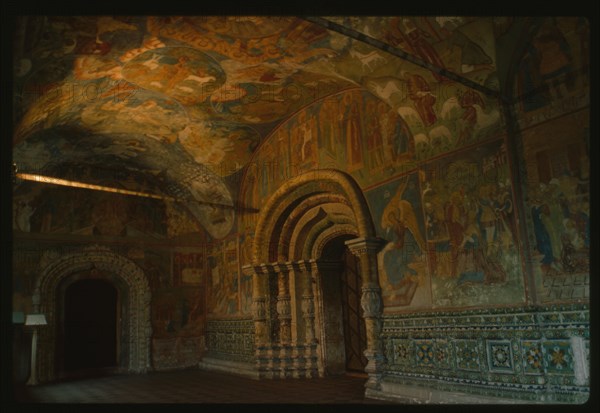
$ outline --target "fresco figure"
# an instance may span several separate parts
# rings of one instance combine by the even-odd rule
[[[350,166],[356,166],[362,164],[362,152],[360,140],[361,140],[361,134],[360,115],[356,104],[353,103],[347,115],[346,124],[346,138],[348,149],[348,158]]]
[[[492,68],[493,61],[489,55],[476,43],[459,30],[457,29],[462,22],[462,18],[435,17],[441,28],[441,32],[448,37],[448,47],[456,47],[460,49],[460,61],[462,73],[468,73],[478,69],[487,68]]]
[[[478,120],[476,105],[483,109],[485,108],[485,103],[478,93],[470,89],[459,95],[459,104],[463,111],[462,118],[463,126],[458,136],[457,144],[464,144],[471,138]]]
[[[162,75],[156,80],[160,82],[161,79],[167,79],[167,85],[165,86],[165,90],[169,91],[173,89],[176,84],[180,82],[189,75],[187,67],[190,61],[190,57],[183,55],[178,57],[176,63],[172,64],[165,64],[162,68]]]
[[[445,68],[445,65],[435,49],[429,42],[431,35],[427,32],[419,28],[409,19],[406,18],[402,20],[403,27],[402,32],[405,34],[407,41],[415,54],[425,61],[430,63],[435,66],[441,68]],[[443,82],[448,81],[448,79],[432,71],[433,75],[438,82]]]
[[[502,243],[502,251],[514,246],[514,242],[517,238],[517,235],[513,220],[513,204],[509,186],[501,184],[496,196],[496,213],[499,218],[500,224],[498,230],[500,234],[499,237]]]
[[[394,161],[398,160],[401,154],[408,152],[414,152],[414,142],[406,125],[401,119],[396,120],[394,129],[392,135],[392,158]]]
[[[574,88],[575,76],[573,72],[571,50],[569,45],[561,32],[553,23],[547,22],[540,29],[537,35],[531,43],[526,55],[521,61],[518,80],[520,88],[519,94],[523,96],[523,110],[532,111],[548,105],[552,98],[559,99],[566,95]]]
[[[551,24],[547,24],[540,29],[540,33],[533,39],[533,44],[536,50],[538,58],[538,68],[542,81],[550,86],[550,94],[555,98],[561,98],[568,94],[573,87],[575,79],[572,70],[571,63],[572,59],[570,47],[560,30],[555,26]]]
[[[563,234],[561,237],[562,248],[561,249],[561,262],[563,270],[569,273],[574,273],[578,266],[575,257],[575,248],[568,234]]]
[[[17,210],[16,220],[17,226],[21,231],[26,232],[30,232],[31,228],[30,219],[35,212],[35,209],[31,207],[31,205],[27,202],[21,202]]]
[[[202,318],[204,313],[204,302],[202,294],[202,290],[201,293],[196,296],[194,302],[194,304],[189,314],[188,320],[191,322],[196,322]]]
[[[434,111],[433,107],[436,101],[436,97],[431,92],[430,86],[424,78],[419,75],[408,72],[404,72],[403,77],[407,84],[408,96],[412,101],[419,116],[425,126],[431,126],[437,121],[437,117]]]
[[[427,239],[433,241],[443,238],[447,235],[446,233],[446,229],[444,226],[443,216],[444,214],[438,206],[437,200],[432,199],[431,202],[424,202],[425,221],[425,225],[427,233]]]
[[[493,189],[492,185],[488,186],[485,185],[480,187],[479,192],[479,200],[478,198],[479,208],[478,219],[480,227],[485,238],[486,250],[486,254],[490,254],[493,253],[496,245],[497,235],[496,231],[497,229],[497,219],[496,212],[497,206],[493,197]]]
[[[325,148],[330,154],[336,154],[336,140],[339,139],[339,123],[341,116],[339,112],[337,100],[329,98],[324,100],[318,115],[319,117],[320,146]]]
[[[460,192],[456,191],[451,194],[450,199],[445,208],[445,222],[449,238],[450,247],[451,271],[450,277],[454,279],[457,275],[459,254],[463,244],[466,220],[466,211],[463,202],[463,196]]]
[[[370,194],[370,201],[378,203],[374,210],[374,217],[379,222],[378,231],[388,242],[378,255],[378,260],[381,270],[379,277],[385,292],[383,298],[385,304],[391,306],[405,306],[418,301],[427,300],[427,262],[422,215],[420,193],[416,174],[405,176],[398,181],[377,189]]]
[[[313,138],[313,131],[315,128],[315,119],[312,115],[306,120],[306,113],[304,110],[299,116],[299,121],[300,123],[299,128],[302,135],[302,141],[300,153],[302,162],[310,161],[313,157],[313,147],[314,143]]]
[[[421,251],[425,251],[425,242],[419,228],[417,219],[412,204],[408,201],[401,198],[408,184],[408,178],[400,187],[398,191],[390,201],[384,210],[382,215],[381,228],[389,232],[391,228],[397,237],[395,247],[399,249],[404,247],[405,233],[407,229],[413,236],[417,244]]]
[[[375,110],[374,103],[370,101],[367,106],[368,125],[367,132],[367,151],[369,155],[370,163],[371,168],[375,169],[383,165],[383,140],[379,118]]]
[[[547,204],[538,204],[531,207],[531,214],[533,223],[536,242],[536,248],[543,256],[541,261],[543,273],[547,274],[550,270],[555,260],[552,249],[552,246],[549,233],[542,219],[542,213],[547,215],[550,213]]]

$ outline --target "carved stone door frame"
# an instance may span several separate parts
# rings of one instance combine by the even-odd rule
[[[351,234],[357,237],[345,243],[351,252],[359,258],[362,278],[361,299],[367,334],[367,348],[365,352],[368,362],[365,370],[368,375],[367,388],[379,389],[385,360],[381,338],[382,316],[383,308],[377,268],[377,254],[386,242],[375,236],[375,230],[366,200],[358,185],[350,175],[337,170],[323,169],[309,171],[287,181],[269,198],[260,212],[253,247],[253,263],[244,267],[244,271],[253,277],[253,317],[255,326],[256,356],[259,377],[311,377],[322,373],[315,335],[315,299],[319,299],[314,286],[319,273],[319,258],[323,248],[329,240],[345,234]],[[329,225],[337,208],[343,217],[336,223]],[[299,340],[294,341],[294,327],[304,326],[301,332],[295,335]]]
[[[122,280],[127,287],[129,311],[128,328],[125,333],[128,343],[128,372],[143,373],[151,369],[150,345],[152,332],[150,314],[150,306],[151,294],[148,282],[142,269],[126,258],[113,252],[109,248],[96,245],[75,252],[63,253],[49,250],[43,257],[41,263],[41,274],[36,283],[33,298],[33,310],[46,315],[48,325],[39,329],[38,353],[36,359],[36,382],[48,382],[56,379],[56,365],[57,326],[58,316],[57,293],[61,282],[76,273],[96,268],[102,273],[112,273]]]

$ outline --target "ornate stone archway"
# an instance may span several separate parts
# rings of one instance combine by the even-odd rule
[[[244,267],[244,271],[253,276],[253,316],[255,328],[257,369],[260,377],[312,377],[323,374],[321,346],[315,336],[315,309],[319,310],[321,298],[317,281],[330,270],[328,262],[320,260],[320,254],[327,241],[339,236],[350,235],[354,238],[346,242],[346,246],[359,258],[362,278],[361,299],[367,333],[367,358],[368,388],[379,389],[384,360],[382,344],[380,339],[382,310],[381,289],[379,285],[376,255],[385,242],[377,238],[367,203],[361,190],[351,176],[338,170],[323,169],[306,172],[287,181],[269,198],[260,212],[253,247],[253,264]]]
[[[125,333],[128,343],[128,372],[145,373],[150,367],[150,344],[151,332],[150,303],[151,295],[148,282],[141,268],[126,258],[113,252],[109,248],[96,245],[76,251],[62,254],[54,251],[47,252],[41,262],[42,272],[36,283],[33,299],[34,311],[44,313],[47,318],[48,325],[39,330],[39,341],[36,368],[38,382],[47,382],[55,379],[56,370],[55,365],[56,343],[56,327],[58,316],[57,290],[61,281],[78,272],[88,270],[93,266],[99,270],[112,273],[119,277],[127,286],[129,309],[128,329]]]

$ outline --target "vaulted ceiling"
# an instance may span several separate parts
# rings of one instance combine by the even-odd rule
[[[235,182],[260,145],[271,132],[301,109],[327,96],[347,89],[364,88],[397,110],[407,106],[406,74],[417,71],[438,92],[448,82],[456,82],[492,96],[502,90],[498,73],[505,73],[519,36],[522,29],[511,18],[431,17],[339,17],[318,18],[234,16],[137,17],[121,16],[50,17],[32,16],[19,18],[15,35],[15,100],[13,158],[21,171],[156,194],[181,200],[212,237],[226,236],[234,222],[234,209],[226,211],[225,218],[216,222],[207,218],[214,208],[210,203],[235,205]],[[504,63],[499,62],[496,44],[502,39]]]

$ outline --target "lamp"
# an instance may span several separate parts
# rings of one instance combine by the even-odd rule
[[[37,342],[38,326],[48,325],[44,314],[27,314],[25,320],[25,326],[32,326],[33,330],[32,344],[31,353],[31,371],[29,379],[27,383],[29,385],[36,385],[38,384],[36,368]]]
[[[28,314],[26,317],[25,322],[25,326],[29,326],[47,325],[47,323],[46,318],[44,314]]]

